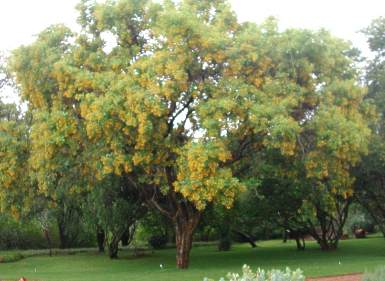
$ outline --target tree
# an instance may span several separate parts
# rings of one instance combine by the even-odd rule
[[[118,257],[118,246],[120,241],[126,236],[126,247],[132,241],[138,220],[144,216],[146,212],[146,208],[137,190],[130,186],[128,181],[121,177],[111,175],[95,186],[89,195],[89,199],[86,208],[89,213],[90,219],[97,227],[98,235],[104,235],[100,239],[103,241],[99,241],[99,250],[104,252],[104,239],[108,245],[108,253],[110,258],[114,259]]]
[[[351,181],[344,182],[350,165],[355,163],[364,149],[367,131],[357,104],[361,102],[362,91],[355,83],[355,77],[350,66],[351,60],[343,53],[348,49],[346,45],[323,31],[316,33],[298,30],[280,31],[272,18],[260,26],[249,23],[239,24],[226,0],[204,1],[183,0],[176,3],[168,0],[161,4],[149,1],[127,0],[97,4],[84,0],[79,5],[81,32],[76,35],[62,25],[51,27],[41,33],[34,44],[17,49],[14,53],[11,66],[23,98],[29,101],[34,120],[31,162],[41,191],[55,195],[57,190],[80,195],[113,174],[125,181],[125,185],[135,188],[147,202],[174,222],[176,241],[176,262],[178,268],[188,268],[193,233],[206,206],[211,203],[231,207],[236,196],[245,186],[241,181],[244,171],[254,160],[250,158],[269,150],[275,150],[287,158],[302,163],[302,174],[309,178],[315,188],[323,185],[326,180],[331,186],[341,186],[341,192],[345,192]],[[338,131],[345,132],[346,136],[337,135]]]
[[[384,60],[385,54],[385,18],[378,18],[372,22],[370,26],[364,30],[371,50],[374,54],[374,58],[370,60],[367,66],[365,80],[368,90],[367,101],[371,103],[376,110],[370,124],[373,134],[369,147],[369,152],[355,171],[357,179],[355,186],[355,197],[358,201],[368,212],[379,227],[385,238],[385,206],[384,202],[385,196],[385,187],[384,183],[385,177],[384,173],[385,153],[384,141],[385,135],[384,125],[385,111],[385,64]]]
[[[207,98],[220,77],[220,65],[213,62],[203,69],[203,65],[215,59],[222,65],[219,59],[225,48],[224,39],[230,40],[227,30],[235,24],[233,16],[221,1],[210,3],[201,2],[196,5],[188,1],[177,6],[168,2],[164,7],[144,1],[120,1],[115,4],[93,5],[83,2],[79,7],[81,13],[80,20],[84,32],[76,38],[76,43],[61,61],[53,64],[55,69],[43,69],[43,76],[51,78],[47,86],[57,85],[54,91],[65,100],[80,100],[80,114],[85,126],[90,145],[95,148],[94,155],[101,157],[94,163],[101,163],[96,167],[99,180],[112,173],[125,176],[133,185],[147,195],[148,202],[160,210],[174,221],[176,232],[177,256],[177,266],[185,269],[188,265],[188,257],[192,241],[192,234],[207,201],[217,200],[228,206],[241,186],[228,169],[219,165],[230,157],[220,137],[194,137],[201,129],[197,108]],[[109,54],[103,50],[104,43],[101,36],[109,31],[114,35],[118,43]],[[215,7],[219,11],[216,20],[210,18],[209,11]],[[55,43],[65,46],[63,38]]]
[[[270,21],[265,27],[264,40],[258,40],[271,48],[259,59],[268,64],[268,72],[254,82],[261,83],[265,94],[264,98],[275,102],[277,106],[266,106],[270,103],[266,101],[258,109],[258,120],[267,124],[265,138],[260,137],[258,149],[247,147],[243,153],[247,155],[235,168],[235,174],[252,182],[268,184],[272,188],[276,188],[276,182],[286,185],[291,192],[300,192],[300,198],[306,202],[300,209],[307,214],[305,223],[302,227],[309,230],[323,250],[336,249],[347,214],[347,210],[352,198],[354,177],[351,170],[366,152],[370,134],[367,122],[371,112],[369,104],[364,100],[365,94],[364,88],[358,85],[358,75],[354,66],[355,62],[354,53],[349,45],[324,31],[314,32],[303,30],[288,30],[282,33],[278,32],[275,23]],[[248,63],[246,68],[241,70],[246,79],[255,79],[254,68]],[[279,115],[279,110],[286,111],[286,115]],[[266,174],[266,167],[272,170]],[[255,42],[253,48],[260,47]],[[246,61],[248,56],[242,56]],[[250,54],[259,52],[256,50]]]
[[[0,100],[0,181],[0,200],[1,212],[9,211],[16,218],[20,217],[22,208],[25,201],[25,196],[30,192],[28,188],[30,183],[29,176],[29,172],[28,162],[30,142],[29,141],[29,128],[25,118],[15,104],[5,104]]]

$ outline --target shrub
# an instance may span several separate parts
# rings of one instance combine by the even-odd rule
[[[375,232],[375,224],[373,220],[362,207],[362,206],[355,204],[353,204],[349,210],[349,216],[346,223],[345,227],[345,231],[348,231],[349,233],[354,235],[356,230],[359,229],[364,229],[366,232],[371,233]]]
[[[303,275],[301,270],[297,269],[296,271],[292,271],[288,268],[284,271],[276,270],[266,271],[262,269],[259,269],[255,272],[252,271],[248,265],[244,265],[242,269],[242,276],[237,273],[228,273],[227,279],[221,278],[220,281],[226,281],[224,280],[233,281],[290,281],[305,281],[305,277]],[[204,281],[213,281],[212,279],[204,278]]]
[[[11,217],[0,215],[0,250],[19,249],[29,249],[46,248],[46,240],[44,237],[40,227],[32,221],[25,221],[23,222],[17,221]]]
[[[224,237],[219,240],[218,249],[220,251],[228,251],[232,248],[231,247],[232,242],[230,237]]]
[[[0,263],[4,263],[15,262],[20,260],[24,258],[24,256],[20,253],[11,253],[9,254],[5,254],[7,255],[0,256]]]
[[[168,241],[168,237],[165,235],[153,235],[149,238],[148,242],[150,246],[154,249],[161,249],[165,247]]]
[[[380,281],[385,280],[385,267],[379,267],[381,268],[377,268],[374,272],[368,272],[364,274],[362,281]]]

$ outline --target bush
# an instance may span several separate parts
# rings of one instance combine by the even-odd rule
[[[349,211],[349,216],[345,225],[345,231],[348,231],[349,233],[354,235],[356,230],[359,229],[364,229],[366,232],[371,233],[375,232],[375,224],[372,219],[367,213],[360,205],[354,204],[353,204]]]
[[[385,267],[380,267],[373,272],[365,273],[363,277],[362,281],[380,281],[385,280]]]
[[[165,235],[153,235],[149,238],[148,242],[150,246],[154,249],[161,249],[165,247],[168,241],[168,237]]]
[[[232,242],[230,237],[223,237],[223,238],[219,240],[218,249],[220,251],[228,251],[232,248],[231,247]]]
[[[303,275],[301,270],[297,269],[296,271],[292,271],[287,267],[285,271],[275,270],[267,271],[257,268],[259,269],[255,272],[252,271],[248,265],[244,265],[242,269],[242,277],[237,273],[228,273],[227,279],[221,278],[220,281],[226,281],[224,280],[233,281],[277,281],[275,280],[284,281],[305,281],[305,277]],[[204,281],[213,281],[212,279],[204,278]]]
[[[32,221],[25,221],[23,222],[17,221],[11,217],[3,215],[0,216],[0,250],[19,249],[33,249],[46,248],[47,244],[46,240],[40,228],[37,224]]]
[[[8,254],[1,256],[0,257],[0,263],[6,263],[15,262],[20,260],[24,258],[24,256],[22,254],[18,253],[10,253],[12,254]]]

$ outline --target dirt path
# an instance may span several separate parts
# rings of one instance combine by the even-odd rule
[[[351,274],[335,276],[331,276],[315,278],[308,278],[305,280],[310,281],[361,281],[362,279],[362,275],[361,273],[357,273],[355,274]]]

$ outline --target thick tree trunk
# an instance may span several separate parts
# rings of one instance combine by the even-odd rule
[[[184,269],[188,268],[189,264],[189,260],[190,252],[192,247],[193,233],[199,221],[200,215],[198,211],[194,210],[194,212],[191,212],[187,218],[180,216],[175,219],[175,224],[176,246],[176,266],[180,269]]]
[[[97,233],[96,235],[98,247],[99,252],[101,253],[105,251],[104,244],[105,246],[105,233],[103,229],[99,228],[97,228]]]
[[[180,269],[186,269],[189,265],[189,257],[192,246],[193,233],[200,219],[201,212],[197,210],[194,204],[188,201],[180,194],[174,191],[173,186],[176,179],[175,171],[170,167],[166,167],[166,173],[170,189],[166,196],[158,191],[160,189],[156,186],[152,186],[150,190],[152,191],[144,195],[148,201],[146,201],[172,220],[175,228],[176,260],[176,266]]]
[[[189,257],[192,244],[193,227],[188,225],[189,224],[177,224],[176,227],[176,264],[177,268],[181,269],[185,269],[188,268],[189,264]]]

